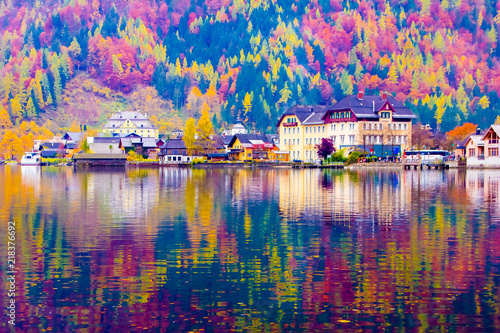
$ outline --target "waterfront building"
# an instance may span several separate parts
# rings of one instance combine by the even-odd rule
[[[499,141],[500,133],[500,125],[491,125],[487,131],[482,135],[471,135],[467,140],[466,145],[467,163],[467,167],[485,167],[500,168],[500,160],[499,151],[500,145]]]
[[[124,137],[120,139],[119,148],[127,154],[131,151],[134,151],[136,154],[146,156],[151,159],[155,159],[157,155],[157,151],[158,145],[156,139],[151,137]]]
[[[193,157],[189,156],[187,153],[187,148],[183,139],[170,139],[165,142],[160,148],[160,152],[158,155],[161,164],[177,164],[190,163]]]
[[[108,134],[120,134],[135,133],[143,137],[153,137],[158,140],[158,131],[155,127],[149,120],[146,113],[146,116],[137,111],[123,111],[112,115],[104,126],[103,129],[103,133]]]
[[[279,149],[272,142],[271,144],[269,137],[264,134],[235,134],[228,146],[229,152],[229,159],[232,160],[246,161],[261,160],[275,160],[275,153],[273,153]]]
[[[349,95],[332,106],[322,106],[318,105],[312,106],[296,105],[284,112],[277,124],[280,140],[280,148],[289,151],[290,159],[313,160],[318,159],[315,146],[320,143],[322,138],[331,138],[337,150],[344,148],[349,152],[357,148],[374,154],[380,157],[399,155],[403,150],[411,149],[411,134],[412,126],[411,121],[416,118],[413,112],[393,97],[384,93],[379,96],[365,96],[362,92],[357,95]]]

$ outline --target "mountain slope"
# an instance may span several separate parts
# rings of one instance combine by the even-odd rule
[[[49,116],[65,126],[75,117],[82,123],[95,125],[114,109],[131,107],[134,91],[151,85],[157,91],[147,95],[157,100],[159,123],[166,123],[174,118],[198,117],[203,109],[209,110],[218,127],[224,127],[238,119],[257,130],[272,131],[280,113],[293,104],[329,104],[361,89],[371,95],[382,90],[392,93],[414,110],[422,121],[446,131],[466,121],[476,123],[483,128],[493,121],[500,112],[500,80],[498,28],[500,20],[497,1],[389,1],[294,1],[182,1],[92,1],[40,2],[3,0],[0,6],[1,33],[0,52],[0,97],[13,122],[29,119],[42,121]],[[108,88],[108,95],[118,96],[114,106],[96,104],[77,113],[69,105],[78,103],[75,89],[83,73],[99,84]]]

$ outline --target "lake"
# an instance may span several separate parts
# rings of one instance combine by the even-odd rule
[[[0,166],[0,247],[1,281],[7,279],[7,222],[16,222],[16,327],[19,331],[88,332],[133,332],[138,331],[171,332],[281,331],[396,332],[483,332],[500,331],[500,170],[405,170],[236,169],[193,170],[185,168],[137,169],[83,169],[42,167]],[[4,313],[8,305],[8,283],[1,282],[0,291]],[[8,317],[4,316],[0,329],[8,332]]]

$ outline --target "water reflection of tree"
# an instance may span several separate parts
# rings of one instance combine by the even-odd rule
[[[177,187],[157,188],[160,203],[149,209],[144,226],[136,227],[112,225],[110,212],[116,212],[106,192],[94,185],[105,187],[104,179],[92,174],[43,175],[43,193],[36,193],[35,186],[23,182],[19,174],[12,170],[0,174],[0,199],[7,204],[0,208],[0,215],[23,221],[19,229],[21,277],[22,285],[20,300],[24,317],[23,328],[60,330],[100,326],[125,331],[135,328],[179,331],[211,329],[218,331],[239,330],[278,331],[286,329],[307,331],[381,327],[408,329],[413,325],[431,328],[435,321],[453,319],[449,328],[472,323],[464,314],[473,311],[493,328],[499,329],[498,282],[495,278],[500,250],[498,228],[492,227],[490,215],[499,211],[492,194],[484,189],[491,181],[487,177],[483,183],[470,176],[437,173],[407,172],[330,172],[327,187],[308,192],[309,181],[325,175],[319,173],[262,171],[187,171]],[[328,205],[350,217],[350,225],[340,229],[334,224],[310,223],[312,217],[298,214],[296,220],[287,219],[277,195],[293,189],[286,204],[301,203],[295,209],[299,213],[306,208],[313,215],[315,209],[326,210]],[[158,173],[118,176],[112,182],[120,189],[149,189],[150,180],[158,180]],[[125,201],[135,196],[121,196]]]

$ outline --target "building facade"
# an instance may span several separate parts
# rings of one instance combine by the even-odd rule
[[[467,167],[472,168],[476,167],[493,168],[500,168],[500,157],[499,153],[500,143],[500,125],[491,125],[484,135],[470,135],[466,143]]]
[[[146,115],[141,114],[140,112],[134,111],[126,111],[122,112],[119,112],[111,116],[103,128],[103,133],[114,134],[122,134],[135,133],[143,137],[152,137],[158,140],[158,131],[155,127],[149,120]]]
[[[385,94],[378,96],[365,96],[360,92],[357,96],[348,96],[332,106],[305,106],[297,105],[284,112],[277,124],[280,135],[280,148],[290,152],[290,160],[296,159],[309,161],[318,159],[315,146],[320,143],[322,138],[331,138],[337,150],[345,148],[348,153],[357,148],[368,152],[380,157],[394,156],[407,149],[411,149],[411,121],[417,117],[402,103],[398,101],[393,97]]]

